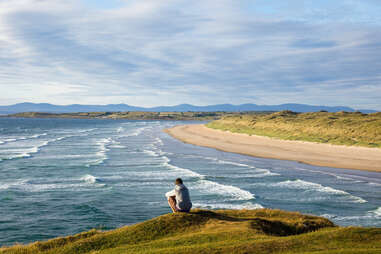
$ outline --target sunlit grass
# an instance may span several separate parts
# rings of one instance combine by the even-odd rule
[[[68,253],[96,253],[100,254],[141,253],[381,253],[381,228],[338,227],[328,220],[320,217],[304,215],[298,213],[267,209],[251,210],[240,210],[210,211],[197,209],[189,213],[167,214],[142,223],[106,232],[92,231],[69,237],[59,238],[44,242],[37,242],[25,246],[21,245],[1,249],[0,253],[9,254],[55,253],[59,254]]]
[[[365,114],[358,112],[351,113],[347,112],[330,113],[326,112],[304,113],[296,113],[289,111],[284,111],[266,115],[260,114],[246,114],[242,115],[226,116],[219,120],[214,121],[207,124],[208,127],[218,129],[234,132],[273,137],[288,140],[296,140],[343,145],[351,145],[371,147],[381,147],[381,113]]]

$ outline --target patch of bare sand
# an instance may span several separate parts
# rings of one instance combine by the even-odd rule
[[[298,141],[292,141],[276,139],[268,137],[235,133],[219,130],[209,128],[204,125],[183,125],[164,130],[173,137],[186,143],[213,148],[224,151],[266,158],[298,161],[304,163],[313,165],[339,168],[363,170],[381,172],[381,149],[351,146],[345,146]]]

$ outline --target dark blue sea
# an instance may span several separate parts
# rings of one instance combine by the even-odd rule
[[[295,162],[251,157],[185,144],[172,138],[161,130],[165,128],[191,122],[55,119],[15,119],[1,118],[0,123],[0,245],[10,245],[16,243],[25,243],[78,233],[94,228],[110,229],[143,221],[170,212],[164,194],[173,188],[174,179],[181,176],[190,190],[194,207],[214,209],[256,209],[261,207],[282,209],[323,216],[330,219],[339,225],[381,226],[381,173],[312,166]]]

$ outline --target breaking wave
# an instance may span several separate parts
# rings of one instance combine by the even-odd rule
[[[272,172],[268,169],[260,168],[242,163],[223,160],[217,159],[219,158],[200,156],[189,155],[186,157],[194,157],[213,161],[217,163],[217,164],[230,165],[243,168],[249,169],[251,170],[244,173],[240,171],[236,172],[238,173],[234,175],[229,175],[230,178],[259,178],[271,176],[279,176],[280,174]]]
[[[304,171],[326,175],[329,175],[336,178],[340,180],[351,181],[359,183],[361,183],[364,181],[357,180],[349,177],[336,174],[335,173],[325,172],[317,170],[313,170],[301,168],[296,168],[296,169]]]
[[[122,135],[121,137],[128,137],[139,136],[142,132],[148,128],[149,127],[143,127],[139,128],[130,133]]]
[[[255,195],[247,191],[234,186],[222,184],[205,179],[206,176],[195,172],[189,169],[178,167],[174,165],[170,164],[170,160],[167,156],[163,156],[164,161],[162,165],[172,170],[179,172],[183,176],[198,178],[198,179],[192,187],[192,189],[196,189],[201,192],[208,194],[220,195],[228,198],[228,200],[250,200],[255,199]]]
[[[160,155],[154,151],[150,150],[143,150],[143,153],[150,155],[148,156],[159,157]]]
[[[110,138],[104,138],[96,142],[97,146],[98,146],[98,150],[95,154],[96,157],[98,157],[97,159],[92,161],[85,165],[88,167],[98,165],[104,163],[108,158],[107,153],[110,149],[109,150],[108,145],[112,144],[113,142],[114,141]]]
[[[180,173],[180,171],[183,176],[192,177],[196,177],[202,179],[206,176],[197,173],[191,170],[175,166],[175,165],[170,164],[170,160],[171,161],[168,157],[164,156],[162,156],[162,158],[164,161],[162,164],[162,166],[166,167],[172,170],[176,171]]]
[[[269,184],[273,187],[283,187],[293,189],[298,189],[308,191],[315,191],[323,193],[328,193],[328,194],[344,196],[350,201],[356,203],[364,203],[368,202],[360,197],[354,196],[347,192],[342,190],[335,189],[331,187],[324,186],[320,184],[305,181],[298,179],[296,180],[289,180],[277,183],[275,183]]]
[[[8,138],[0,140],[0,144],[4,144],[11,143],[23,140],[36,139],[40,137],[48,135],[47,133],[43,133],[41,134],[35,134],[31,136],[23,136],[15,138]]]
[[[377,217],[381,217],[381,207],[378,207],[378,208],[370,212],[371,213],[372,213]]]
[[[85,175],[79,179],[87,183],[93,184],[99,182],[100,182],[102,181],[98,178],[92,175],[89,174]]]
[[[70,191],[83,189],[84,188],[88,188],[92,186],[95,187],[105,187],[101,180],[91,175],[86,175],[78,179],[70,179],[62,181],[47,182],[36,180],[30,181],[32,180],[23,180],[12,183],[8,183],[0,184],[0,190],[5,189],[17,189],[26,192],[36,192],[51,191],[65,189],[69,189]]]
[[[193,203],[193,207],[197,208],[216,209],[230,209],[237,210],[244,209],[251,210],[264,208],[263,206],[257,203],[245,202],[247,203],[239,204],[229,204],[219,203],[215,204],[211,203],[210,204],[202,203]]]
[[[379,220],[381,217],[381,207],[378,207],[377,209],[369,211],[365,214],[361,215],[343,216],[332,214],[323,214],[319,216],[321,216],[334,221],[342,223],[343,222],[348,222],[344,224],[352,224],[354,220],[355,221],[360,222],[358,221],[363,221],[366,225],[371,226],[373,225],[375,220]]]
[[[44,147],[50,144],[51,143],[59,141],[64,139],[67,138],[66,136],[64,137],[60,137],[53,139],[41,142],[40,144],[30,147],[26,148],[16,149],[10,149],[5,151],[12,153],[11,154],[6,156],[7,157],[0,158],[0,161],[6,160],[19,159],[24,158],[28,158],[32,156],[34,154],[38,153],[42,147]]]
[[[207,180],[200,180],[194,185],[196,186],[192,187],[204,193],[211,194],[215,194],[223,196],[228,198],[228,200],[250,200],[255,199],[255,195],[248,191],[244,190],[243,190],[237,187],[229,185],[219,184],[219,183]]]

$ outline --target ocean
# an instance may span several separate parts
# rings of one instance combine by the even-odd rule
[[[11,245],[15,243],[25,243],[78,233],[95,228],[106,230],[136,223],[170,212],[164,193],[174,188],[173,181],[180,176],[190,191],[193,207],[213,209],[248,209],[267,208],[282,209],[323,216],[340,225],[348,225],[381,227],[381,173],[312,166],[296,162],[250,157],[182,143],[167,135],[161,130],[180,124],[189,124],[193,122],[62,119],[20,119],[0,118],[0,245]]]

